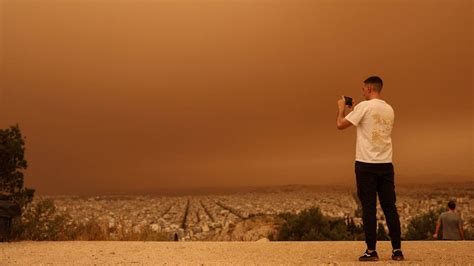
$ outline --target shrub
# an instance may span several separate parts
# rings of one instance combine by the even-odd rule
[[[56,207],[51,199],[40,199],[39,201],[31,203],[25,210],[21,217],[13,219],[12,228],[12,238],[18,240],[67,240],[72,239],[76,236],[72,234],[69,227],[74,224],[71,217],[68,213],[58,213]]]
[[[441,208],[435,211],[433,210],[421,214],[414,217],[409,221],[406,236],[405,236],[407,240],[424,240],[433,239],[432,235],[433,235],[435,231],[436,223],[440,214],[444,211],[444,208]],[[439,238],[441,238],[441,232],[440,230]]]
[[[352,240],[354,237],[346,221],[342,218],[330,218],[323,215],[318,207],[313,207],[302,211],[298,214],[288,213],[289,212],[278,214],[285,221],[279,229],[277,235],[272,237],[272,239],[283,241],[303,241],[326,240]]]
[[[347,217],[346,220],[347,227],[352,237],[351,241],[352,240],[365,240],[365,236],[364,232],[363,227],[362,225],[356,225],[352,217]]]
[[[100,225],[99,220],[95,217],[90,217],[85,223],[81,223],[75,222],[72,225],[69,229],[74,236],[74,240],[86,240],[90,241],[97,240],[109,240],[108,235],[108,231],[104,229]]]

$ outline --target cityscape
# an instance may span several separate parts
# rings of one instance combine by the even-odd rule
[[[146,230],[174,236],[174,240],[187,241],[203,241],[240,240],[255,241],[266,238],[275,231],[278,222],[276,218],[277,214],[285,212],[297,213],[312,207],[318,207],[325,216],[337,218],[352,218],[356,224],[361,224],[362,220],[356,213],[358,206],[355,188],[338,186],[287,185],[285,186],[257,187],[253,189],[223,193],[207,193],[180,195],[118,195],[96,196],[43,196],[38,199],[51,198],[60,212],[68,213],[77,222],[85,223],[91,219],[96,219],[111,240],[118,239],[119,232],[138,233]],[[455,200],[464,223],[464,228],[470,230],[474,224],[474,182],[453,184],[411,185],[397,186],[397,203],[402,229],[402,236],[406,232],[409,221],[415,216],[431,210],[438,210],[445,207],[448,200]],[[377,220],[383,221],[383,212],[377,202]]]

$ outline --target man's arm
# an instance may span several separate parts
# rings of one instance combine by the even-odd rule
[[[352,125],[353,124],[346,119],[345,118],[345,109],[346,107],[344,99],[340,99],[339,101],[338,99],[338,112],[336,124],[337,128],[341,130],[346,128]],[[350,109],[348,110],[353,110],[355,102]]]
[[[433,238],[436,239],[438,238],[438,235],[440,227],[441,221],[441,217],[439,217],[437,221],[435,231],[433,235]]]

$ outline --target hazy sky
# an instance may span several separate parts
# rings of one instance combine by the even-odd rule
[[[337,99],[344,93],[360,101],[362,81],[370,75],[379,75],[384,80],[383,97],[396,110],[393,134],[393,157],[397,182],[473,180],[473,16],[473,1],[393,1],[335,1],[229,1],[182,1],[0,0],[1,29],[0,126],[4,128],[18,122],[26,138],[26,154],[29,165],[25,182],[40,193],[87,193],[149,191],[153,189],[210,186],[354,183],[355,129],[336,130]]]

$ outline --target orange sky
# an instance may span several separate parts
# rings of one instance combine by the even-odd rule
[[[343,93],[361,101],[361,82],[370,75],[379,75],[384,80],[383,97],[395,110],[395,124],[393,132],[393,158],[398,182],[417,182],[473,180],[473,6],[472,1],[335,1],[201,1],[144,1],[0,0],[1,34],[0,125],[2,129],[18,122],[27,140],[26,151],[29,168],[26,172],[26,184],[41,193],[94,193],[152,191],[156,189],[207,186],[243,186],[254,185],[354,183],[355,127],[342,132],[336,129],[336,101]]]

